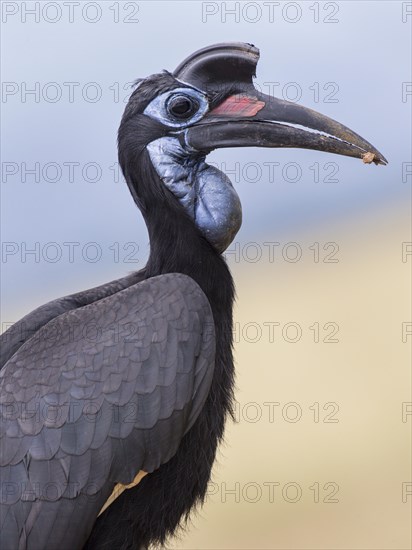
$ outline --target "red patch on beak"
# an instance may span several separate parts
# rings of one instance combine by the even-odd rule
[[[250,117],[254,116],[265,106],[265,102],[261,101],[256,97],[241,95],[232,95],[225,99],[223,102],[210,112],[210,115],[222,116],[231,117],[229,116],[244,117]]]

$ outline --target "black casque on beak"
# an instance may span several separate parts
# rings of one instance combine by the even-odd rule
[[[212,109],[200,122],[186,129],[180,137],[184,144],[195,150],[207,152],[217,148],[250,146],[263,147],[294,147],[312,149],[360,158],[366,163],[387,164],[385,157],[367,141],[345,126],[313,110],[291,102],[271,97],[256,90],[252,83],[259,57],[259,50],[251,44],[239,43],[214,45],[195,52],[179,65],[173,74],[175,78],[206,93],[211,101]]]

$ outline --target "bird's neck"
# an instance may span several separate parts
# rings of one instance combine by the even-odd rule
[[[211,245],[180,203],[161,181],[151,162],[148,154],[144,152],[136,163],[130,160],[124,172],[130,190],[145,219],[148,230],[150,242],[150,254],[146,269],[146,277],[151,277],[162,274],[176,272],[186,274],[195,280],[205,293],[208,298],[214,313],[218,311],[223,315],[231,318],[234,292],[233,287],[233,281],[225,261],[220,253]]]
[[[231,319],[233,302],[233,281],[225,260],[206,240],[190,218],[184,213],[179,205],[173,206],[168,202],[158,203],[154,212],[146,212],[145,216],[150,238],[150,255],[146,268],[148,277],[175,272],[182,273],[191,277],[197,282],[207,296],[216,317],[215,312],[219,311],[219,317],[222,315]]]

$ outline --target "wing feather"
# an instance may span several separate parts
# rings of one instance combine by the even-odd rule
[[[183,436],[194,423],[207,397],[214,369],[215,344],[211,308],[205,296],[193,279],[181,274],[167,274],[140,282],[87,305],[66,311],[50,320],[22,342],[0,372],[0,410],[2,421],[0,448],[2,547],[23,549],[76,548],[84,543],[101,508],[117,483],[130,484],[140,470],[152,472],[175,454]],[[75,523],[76,529],[68,529]]]

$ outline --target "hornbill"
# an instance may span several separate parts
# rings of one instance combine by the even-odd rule
[[[234,298],[234,284],[222,254],[232,241],[241,225],[241,203],[227,175],[205,162],[207,153],[221,147],[301,147],[361,158],[367,163],[386,164],[385,158],[372,145],[345,126],[308,108],[263,94],[252,85],[259,53],[255,46],[239,42],[208,46],[187,57],[174,71],[155,74],[138,81],[126,107],[118,133],[119,162],[132,195],[147,224],[151,253],[144,269],[98,287],[49,302],[14,324],[3,336],[1,362],[1,550],[140,548],[165,541],[204,499],[218,443],[222,440],[226,418],[233,412],[232,306]]]

